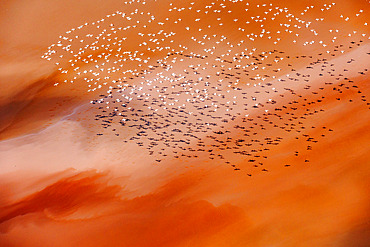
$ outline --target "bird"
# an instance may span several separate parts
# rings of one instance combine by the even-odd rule
[[[357,58],[352,56],[337,68],[331,58],[350,53],[352,48],[364,46],[363,37],[359,32],[337,29],[324,25],[325,18],[312,11],[317,5],[307,5],[301,13],[294,13],[277,3],[250,3],[228,0],[228,4],[217,1],[207,1],[196,9],[193,1],[182,1],[175,4],[170,1],[163,4],[163,12],[172,18],[164,18],[149,11],[140,10],[145,1],[127,1],[123,4],[137,6],[133,12],[116,11],[90,23],[86,22],[65,32],[55,44],[50,45],[41,58],[54,62],[65,83],[81,80],[87,82],[88,92],[103,91],[97,98],[89,102],[100,112],[92,117],[105,130],[111,130],[116,138],[124,138],[122,133],[130,133],[130,137],[124,143],[133,143],[146,150],[153,160],[158,163],[172,157],[176,159],[198,159],[202,156],[213,162],[217,160],[238,170],[251,168],[266,164],[270,153],[287,140],[294,139],[297,145],[307,141],[306,150],[294,151],[295,159],[304,159],[298,153],[315,150],[315,145],[324,138],[329,138],[334,127],[309,126],[311,119],[325,117],[325,110],[320,107],[332,99],[336,99],[336,104],[345,104],[343,92],[348,92],[351,98],[348,103],[359,99],[368,110],[367,96],[359,89],[359,84],[347,78],[348,71]],[[320,6],[321,11],[329,14],[336,3]],[[342,15],[340,22],[346,26],[351,19]],[[325,78],[326,82],[314,84],[314,78]],[[365,66],[361,71],[357,71],[359,76],[368,75]],[[302,53],[302,47],[311,47],[310,52]],[[244,10],[243,14],[236,13],[236,9]],[[310,130],[319,128],[315,134]]]

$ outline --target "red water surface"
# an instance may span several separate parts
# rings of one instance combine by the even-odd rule
[[[368,20],[369,4],[365,1],[339,1],[326,12],[322,11],[332,2],[312,1],[272,1],[273,7],[286,8],[298,18],[307,6],[313,6],[302,19],[313,22],[313,27],[320,35],[316,36],[309,30],[299,38],[300,45],[295,45],[288,39],[283,39],[276,49],[288,56],[313,56],[312,61],[324,58],[318,53],[325,53],[328,48],[303,46],[303,40],[331,40],[337,28],[337,40],[328,46],[342,45],[343,53],[326,57],[333,72],[346,74],[339,80],[334,80],[330,73],[318,76],[320,68],[307,69],[311,64],[305,61],[289,59],[287,64],[279,65],[281,78],[291,73],[291,69],[310,76],[310,84],[318,93],[314,94],[293,82],[283,83],[268,79],[284,96],[272,96],[281,107],[296,99],[301,107],[294,113],[298,116],[322,110],[318,115],[308,116],[301,126],[308,129],[306,133],[318,140],[308,151],[305,138],[297,140],[292,133],[282,134],[272,127],[256,131],[255,138],[261,141],[266,134],[284,139],[268,151],[264,166],[254,167],[243,157],[230,155],[230,161],[241,169],[210,159],[198,151],[198,158],[189,159],[147,154],[145,149],[131,142],[123,143],[135,134],[123,128],[119,138],[111,134],[95,135],[102,132],[102,126],[93,119],[98,106],[88,103],[107,91],[112,82],[91,93],[85,80],[78,78],[73,84],[62,82],[72,78],[77,73],[61,74],[53,62],[66,63],[67,58],[48,60],[40,58],[51,44],[57,43],[60,35],[85,23],[95,22],[117,11],[128,13],[136,9],[145,13],[149,12],[164,21],[167,16],[184,18],[190,26],[204,29],[215,20],[197,9],[205,10],[213,1],[196,2],[193,6],[190,1],[151,1],[128,4],[115,0],[47,1],[39,0],[17,1],[3,0],[0,4],[0,189],[0,246],[8,247],[73,246],[321,246],[357,247],[369,245],[370,182],[369,153],[369,76],[370,52]],[[269,9],[269,2],[223,1],[214,1],[216,8],[234,11],[230,18],[224,14],[214,14],[226,19],[223,26],[211,30],[215,33],[227,36],[229,42],[236,44],[247,36],[231,30],[241,24],[231,19],[245,18],[244,7],[248,6],[251,16],[263,16],[263,8]],[[201,34],[180,31],[173,41],[188,46],[190,52],[202,53],[201,49],[187,39]],[[262,39],[251,44],[259,51],[270,51],[276,47],[268,40]],[[134,31],[127,35],[134,38],[125,45],[126,50],[140,50]],[[282,19],[266,23],[266,30],[276,30],[281,28]],[[168,12],[174,6],[194,9],[187,14]],[[175,24],[168,22],[162,27],[165,32],[177,31]],[[259,124],[263,123],[257,116],[265,110],[258,109],[250,117]],[[241,134],[229,125],[229,136],[235,138]],[[163,53],[153,53],[151,62],[163,58]],[[326,98],[319,106],[305,102],[316,101],[320,97]],[[329,90],[319,91],[328,82],[335,83]],[[206,59],[194,62],[202,66],[214,60]],[[272,123],[280,126],[285,120],[271,118]],[[282,108],[279,114],[289,116],[290,109]],[[337,90],[342,82],[352,90]],[[294,88],[295,94],[284,92],[283,87]],[[252,26],[246,31],[257,33],[259,26]],[[173,72],[182,71],[182,66],[174,64]],[[198,137],[204,141],[213,130]],[[151,29],[143,30],[140,22],[138,31],[150,33]],[[224,45],[219,45],[216,50],[229,49]],[[247,82],[251,79],[245,75],[240,81]],[[237,118],[235,123],[242,124],[242,118]],[[167,39],[162,45],[172,45]],[[140,82],[136,79],[128,82],[134,84]],[[88,25],[83,31],[92,32]],[[120,22],[111,20],[118,27]],[[326,17],[323,21],[314,19]],[[277,33],[270,33],[274,39]],[[119,129],[119,123],[112,123]],[[202,21],[194,22],[199,17]],[[196,149],[193,143],[189,146]]]

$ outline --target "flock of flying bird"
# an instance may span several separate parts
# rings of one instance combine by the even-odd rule
[[[217,1],[150,1],[126,1],[124,11],[117,11],[95,22],[83,24],[66,32],[57,43],[51,45],[42,58],[49,60],[54,59],[59,71],[64,75],[64,82],[73,82],[82,79],[88,83],[89,91],[107,88],[97,99],[91,101],[99,110],[94,119],[100,122],[102,129],[98,136],[105,134],[110,130],[125,142],[133,142],[147,150],[157,163],[169,156],[178,159],[197,159],[205,157],[213,162],[226,163],[238,171],[242,168],[238,164],[248,164],[265,172],[270,150],[282,143],[285,138],[294,138],[305,145],[305,150],[292,150],[292,154],[306,163],[310,162],[302,153],[310,151],[316,143],[334,130],[327,126],[310,126],[308,122],[326,111],[321,106],[332,99],[345,105],[359,99],[368,108],[370,103],[355,81],[347,77],[356,58],[346,60],[347,67],[338,70],[334,59],[362,47],[366,50],[369,35],[361,31],[367,27],[366,15],[361,8],[354,16],[337,15],[338,4],[334,3],[305,7],[301,13],[294,13],[286,7],[280,7],[278,3],[250,3],[241,0]],[[353,26],[344,24],[354,18],[362,26],[357,30],[352,30]],[[332,28],[325,25],[326,20],[343,23],[341,28]],[[325,77],[325,82],[312,83],[311,79]],[[351,99],[340,97],[344,91],[351,92]],[[160,14],[151,13],[156,4],[160,5]],[[364,64],[364,69],[358,72],[358,76],[365,76],[368,70]]]

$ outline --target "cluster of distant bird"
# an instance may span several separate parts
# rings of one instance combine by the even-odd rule
[[[299,157],[301,153],[312,150],[313,146],[332,131],[328,126],[308,126],[305,121],[325,112],[320,106],[334,93],[337,101],[342,101],[341,94],[346,90],[369,106],[368,100],[353,80],[346,77],[349,68],[337,70],[330,59],[367,43],[368,35],[355,30],[343,37],[344,31],[331,29],[323,35],[313,28],[315,23],[303,19],[315,6],[309,6],[296,17],[286,8],[279,7],[274,4],[253,4],[236,1],[216,1],[168,3],[168,15],[157,16],[144,10],[149,3],[144,1],[131,1],[126,4],[138,7],[129,12],[118,11],[92,23],[87,23],[69,31],[42,56],[47,59],[57,58],[59,69],[66,77],[65,82],[72,82],[81,78],[89,83],[89,91],[93,91],[109,83],[109,90],[91,103],[99,105],[100,113],[95,116],[95,120],[99,121],[103,129],[110,129],[119,137],[129,130],[134,130],[133,135],[123,142],[131,141],[144,148],[160,162],[167,156],[179,159],[206,157],[214,162],[222,162],[230,165],[236,170],[240,169],[239,164],[247,162],[263,171],[269,171],[264,164],[268,158],[269,151],[286,138],[293,137],[305,144],[305,151],[292,150],[294,155]],[[320,84],[310,85],[311,77],[320,77],[328,74],[333,80]],[[304,53],[293,47],[312,45],[317,52]],[[328,11],[338,5],[332,3],[321,6],[321,12]],[[313,40],[303,42],[301,37],[308,34]],[[316,24],[322,22],[324,17],[314,19]],[[307,91],[304,95],[296,92],[301,88]],[[281,27],[277,30],[268,30],[268,26]],[[358,75],[367,75],[366,67]],[[336,36],[330,34],[342,35],[340,44]],[[355,58],[346,61],[350,67]],[[360,9],[356,17],[365,14]],[[344,22],[350,20],[340,15]],[[244,8],[235,8],[234,3]],[[319,127],[320,131],[310,132]],[[232,37],[232,42],[225,32]],[[293,48],[287,49],[289,43]],[[310,161],[303,157],[305,163]]]

